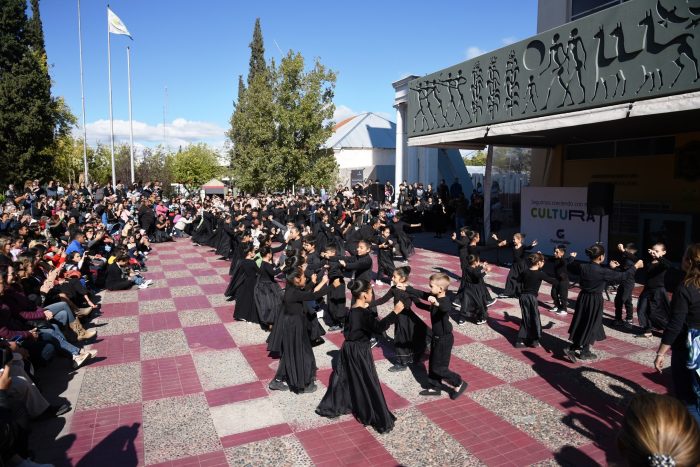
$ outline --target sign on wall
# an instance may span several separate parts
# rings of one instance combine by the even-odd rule
[[[475,58],[411,81],[409,87],[407,122],[409,137],[413,137],[579,110],[693,91],[700,89],[700,0],[636,0],[626,2]]]
[[[521,231],[527,235],[526,244],[537,238],[539,244],[536,249],[550,256],[555,246],[560,244],[567,245],[567,252],[577,252],[579,259],[586,261],[585,249],[599,240],[599,225],[601,217],[587,214],[587,187],[523,187],[521,197]],[[600,240],[608,251],[608,216],[603,216]]]

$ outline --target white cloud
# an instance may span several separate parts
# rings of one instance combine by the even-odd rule
[[[165,131],[162,123],[154,125],[139,121],[133,121],[134,142],[136,146],[152,146],[166,142],[170,147],[185,146],[192,143],[203,142],[221,146],[225,140],[225,129],[212,122],[190,121],[179,117],[166,125]],[[110,120],[98,120],[87,124],[87,139],[90,144],[102,143],[107,145],[110,140]],[[114,130],[115,142],[129,142],[129,120],[114,120]],[[82,137],[82,129],[76,128],[73,136]]]
[[[508,36],[501,39],[501,42],[503,46],[507,46],[517,42],[517,38],[516,38],[512,36]]]
[[[336,123],[338,123],[361,112],[357,112],[353,111],[350,107],[343,105],[336,105],[332,120]]]
[[[466,55],[467,59],[471,59],[484,54],[487,52],[476,46],[469,46],[466,51]]]
[[[359,111],[355,111],[349,107],[344,105],[337,105],[334,113],[333,120],[336,124],[346,119],[364,113],[371,112],[377,115],[393,122],[395,121],[395,114],[377,111],[369,111],[365,110]]]

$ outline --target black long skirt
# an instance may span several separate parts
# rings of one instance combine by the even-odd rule
[[[409,236],[404,232],[398,232],[397,235],[397,239],[399,250],[402,256],[407,259],[414,254],[415,250],[412,242]]]
[[[241,260],[236,261],[232,261],[232,266],[230,270],[230,274],[231,278],[227,287],[224,293],[224,297],[232,297],[236,296],[236,293],[243,283],[245,279],[245,276],[242,272],[241,267]]]
[[[260,321],[256,309],[254,297],[255,285],[256,277],[246,277],[236,291],[235,298],[234,319],[239,320],[244,320],[248,322],[259,323]]]
[[[299,392],[315,381],[317,368],[307,329],[308,323],[305,316],[301,315],[286,315],[281,331],[281,355],[277,375],[283,377],[292,391]]]
[[[279,285],[274,282],[258,280],[255,287],[254,297],[255,307],[257,311],[260,322],[266,324],[274,324],[282,308],[282,303],[283,293]]]
[[[396,321],[394,325],[394,345],[396,353],[396,359],[399,364],[406,365],[419,360],[425,351],[426,346],[427,326],[409,307],[397,315]]]
[[[386,433],[393,429],[396,418],[389,410],[383,394],[368,341],[345,341],[340,350],[340,354],[337,366],[332,373],[327,391],[316,410],[319,415],[331,418],[350,413],[362,424],[372,426],[378,433]]]
[[[487,318],[487,300],[484,294],[485,287],[480,287],[480,284],[475,284],[465,281],[461,294],[461,306],[459,314],[461,319],[474,319],[479,320]]]
[[[380,250],[377,256],[378,266],[378,272],[383,271],[390,279],[395,269],[393,258],[392,249],[387,249],[385,250]],[[377,279],[380,280],[379,273]]]
[[[517,337],[519,341],[526,340],[539,340],[541,337],[541,320],[538,305],[537,296],[530,294],[522,294],[519,298],[519,302],[522,315],[520,326]]]
[[[326,324],[330,326],[339,325],[344,326],[347,314],[346,303],[346,287],[344,279],[341,278],[340,285],[336,287],[331,286],[327,298],[327,309],[323,317]]]
[[[505,295],[514,297],[520,295],[522,289],[522,285],[520,281],[520,277],[525,268],[524,262],[518,261],[513,264],[509,271],[506,281],[504,293]]]
[[[598,292],[587,292],[583,291],[579,293],[575,306],[575,311],[569,329],[570,340],[576,348],[584,347],[597,341],[604,340],[606,337],[603,326],[603,301],[602,294]]]

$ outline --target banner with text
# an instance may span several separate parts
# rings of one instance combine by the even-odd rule
[[[577,252],[579,260],[586,261],[585,249],[599,240],[599,224],[601,217],[587,214],[587,187],[523,187],[521,197],[521,231],[527,235],[526,244],[537,238],[539,245],[534,249],[541,251],[547,255],[551,255],[555,246],[561,244],[566,245],[568,252]],[[600,241],[609,249],[607,244],[608,232],[608,216],[603,216],[600,234]]]

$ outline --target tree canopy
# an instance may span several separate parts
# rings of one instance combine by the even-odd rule
[[[243,87],[243,80],[239,76],[237,100],[231,120],[231,128],[227,134],[232,143],[231,163],[236,185],[246,191],[253,191],[288,189],[296,185],[311,185],[330,184],[337,173],[337,165],[331,151],[325,150],[322,146],[332,133],[333,100],[336,77],[335,72],[326,68],[317,58],[308,71],[302,54],[290,50],[277,67],[274,61],[266,65],[259,18],[255,24],[253,39],[250,44],[251,56],[247,87]]]

